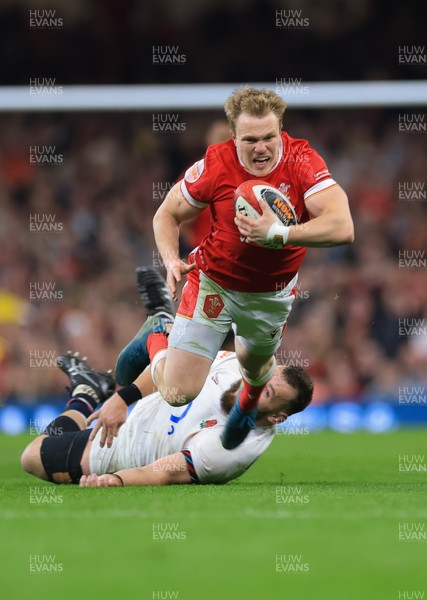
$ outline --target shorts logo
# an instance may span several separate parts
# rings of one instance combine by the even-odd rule
[[[276,329],[270,332],[271,339],[272,338],[274,338],[279,330],[280,329]]]
[[[206,296],[203,308],[204,313],[210,318],[216,318],[220,313],[224,307],[224,303],[219,294],[210,294]]]

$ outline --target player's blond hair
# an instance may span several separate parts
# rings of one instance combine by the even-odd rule
[[[244,112],[259,118],[263,117],[272,111],[277,117],[281,128],[283,116],[287,106],[280,96],[273,91],[268,89],[258,89],[244,86],[234,91],[232,95],[226,100],[224,107],[225,113],[232,132],[235,133],[235,129],[236,121],[240,114]]]

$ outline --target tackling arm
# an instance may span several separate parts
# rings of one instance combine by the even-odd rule
[[[117,478],[115,474],[110,474],[100,475],[93,474],[86,476],[82,476],[80,480],[80,487],[120,487],[122,484],[126,486],[149,486],[179,484],[187,484],[192,482],[188,470],[186,461],[181,451],[157,460],[149,465],[142,467],[138,467],[117,471]]]
[[[107,442],[107,447],[111,447],[113,442],[113,438],[117,436],[120,428],[126,420],[128,409],[127,402],[116,392],[95,412],[88,418],[87,425],[89,425],[96,419],[98,419],[91,432],[89,440],[94,441],[99,429],[102,429],[100,441],[100,446],[103,447]],[[156,389],[152,381],[150,369],[148,366],[138,377],[133,384],[139,389],[142,398],[156,391]]]

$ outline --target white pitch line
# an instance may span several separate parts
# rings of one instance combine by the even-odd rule
[[[414,512],[402,511],[389,511],[382,509],[377,509],[360,513],[347,513],[337,516],[333,511],[329,512],[309,511],[302,508],[294,510],[258,511],[251,509],[247,509],[238,514],[234,514],[233,518],[269,519],[276,520],[290,519],[311,520],[332,518],[336,521],[356,519],[366,521],[371,519],[384,518],[407,519],[411,520],[418,519],[427,519],[427,510],[422,510]],[[165,520],[165,513],[157,514],[135,510],[114,509],[101,511],[98,507],[92,511],[80,511],[63,510],[63,504],[60,509],[56,510],[51,508],[42,510],[38,509],[29,511],[5,510],[0,513],[0,519],[10,520],[15,519],[26,519],[79,518],[117,518],[129,518]],[[175,519],[188,519],[201,517],[202,512],[191,511],[191,513],[168,515],[168,520]]]
[[[418,512],[396,511],[389,511],[381,509],[377,509],[369,511],[363,511],[363,514],[359,513],[348,513],[336,515],[332,510],[330,513],[309,511],[302,508],[300,510],[290,511],[283,510],[264,512],[247,509],[244,511],[244,515],[251,518],[262,519],[301,519],[305,520],[312,519],[327,519],[332,518],[337,521],[342,520],[356,519],[365,521],[369,519],[385,518],[408,519],[427,519],[427,510],[422,510]]]
[[[101,511],[98,507],[92,511],[84,511],[80,510],[76,511],[67,510],[63,510],[63,503],[60,510],[50,509],[25,511],[9,510],[2,511],[0,514],[0,519],[37,519],[68,518],[87,518],[91,519],[100,517],[111,518],[158,518],[148,513],[135,510],[114,509]],[[60,505],[53,505],[57,507]],[[165,517],[163,515],[160,519]]]

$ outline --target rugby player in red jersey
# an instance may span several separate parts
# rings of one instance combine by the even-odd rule
[[[333,178],[323,160],[306,140],[294,139],[281,129],[286,105],[274,91],[243,87],[233,92],[224,105],[232,136],[229,141],[209,146],[205,156],[186,171],[184,178],[173,187],[156,213],[153,223],[156,243],[167,272],[167,283],[173,297],[177,301],[177,284],[186,273],[187,279],[171,332],[167,338],[167,329],[172,320],[162,312],[149,318],[132,343],[120,355],[116,369],[116,377],[120,384],[121,363],[128,361],[130,353],[149,354],[153,379],[164,398],[172,405],[189,403],[200,392],[213,361],[228,331],[233,328],[236,337],[235,348],[242,374],[243,385],[221,438],[224,448],[233,449],[241,443],[254,425],[259,396],[275,371],[275,358],[292,304],[299,271],[308,247],[327,247],[354,242],[354,229],[346,194]],[[257,220],[235,213],[233,198],[236,188],[245,181],[257,178],[270,184],[285,194],[292,204],[297,217],[297,224],[277,227],[284,246],[278,249],[263,248],[256,243],[267,239],[276,220],[267,204],[261,202],[262,216]],[[179,257],[178,234],[181,223],[196,216],[205,208],[211,212],[211,231],[190,255],[188,264]]]

